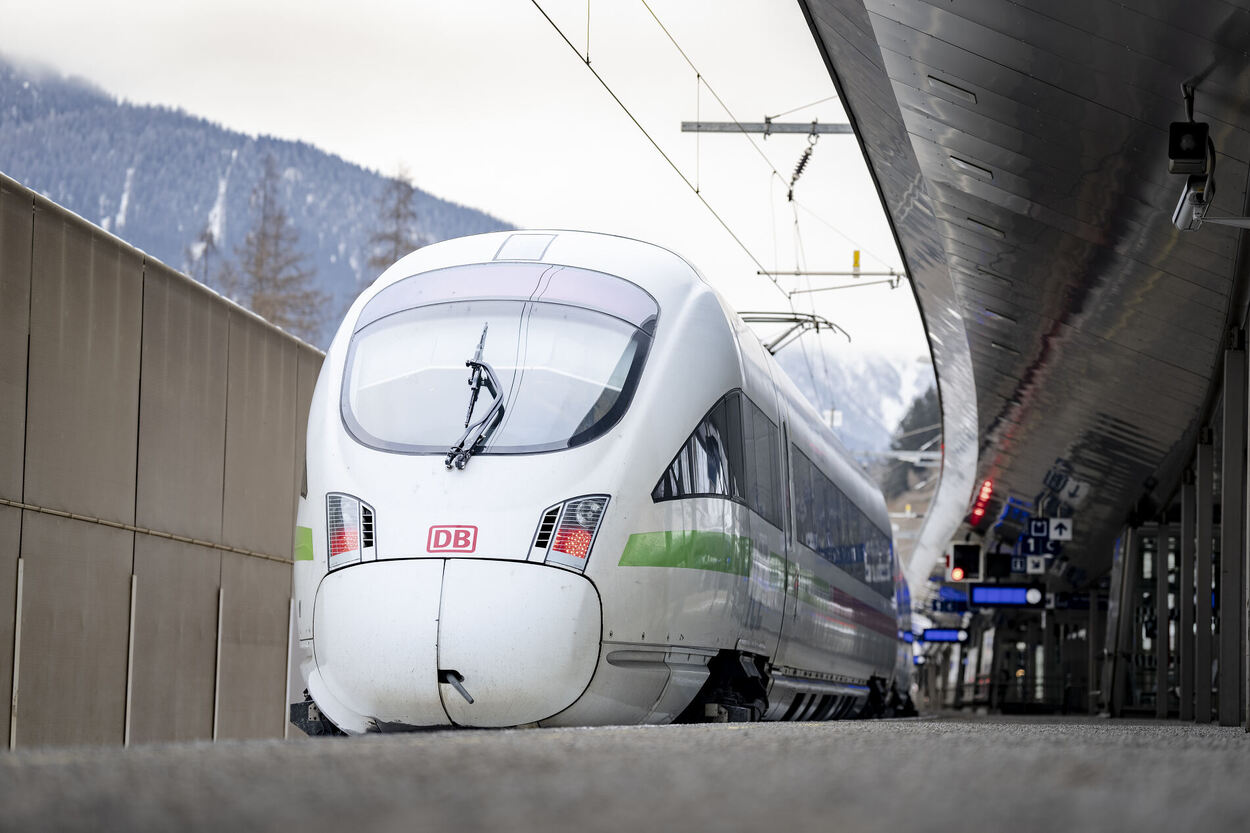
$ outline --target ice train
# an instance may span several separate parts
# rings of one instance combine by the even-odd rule
[[[485,727],[660,723],[681,719],[829,720],[862,711],[893,685],[905,692],[910,668],[908,602],[883,499],[746,326],[690,264],[664,248],[620,237],[578,231],[491,233],[432,245],[400,259],[355,301],[329,349],[313,395],[308,426],[306,484],[299,504],[295,569],[296,631],[292,651],[306,713],[347,734],[449,725]]]

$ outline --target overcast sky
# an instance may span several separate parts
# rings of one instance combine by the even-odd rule
[[[629,235],[666,246],[688,257],[740,309],[785,309],[788,303],[623,112],[530,0],[434,0],[329,2],[325,0],[117,0],[0,0],[0,53],[78,75],[131,102],[167,104],[245,132],[305,141],[352,161],[388,173],[405,164],[420,188],[525,227],[583,228]],[[754,121],[833,96],[834,90],[797,3],[775,0],[649,0],[651,7],[704,77],[704,86],[640,0],[591,0],[589,22],[590,63],[758,260],[769,269],[849,270],[854,249],[861,249],[863,270],[899,268],[900,260],[854,137],[827,135],[819,140],[796,191],[799,225],[785,190],[808,139],[802,135],[755,139],[768,161],[742,135],[682,135],[681,120],[728,120],[707,89],[710,84],[738,119]],[[894,291],[882,286],[794,297],[798,308],[827,316],[851,332],[858,347],[916,356],[928,353],[911,292],[906,286]],[[587,45],[586,0],[539,0],[584,57]],[[778,121],[845,121],[836,99],[783,117]],[[782,278],[784,288],[802,288],[804,279]],[[809,278],[816,287],[849,279]]]

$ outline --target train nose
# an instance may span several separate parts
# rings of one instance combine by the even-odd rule
[[[602,610],[594,586],[580,574],[533,563],[476,559],[420,559],[370,562],[328,574],[317,591],[313,622],[316,670],[310,679],[310,693],[329,717],[347,731],[366,731],[370,720],[379,725],[504,727],[536,722],[560,712],[576,701],[589,684],[598,660]]]

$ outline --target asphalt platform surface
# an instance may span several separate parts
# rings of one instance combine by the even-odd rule
[[[1250,737],[1243,730],[1167,722],[949,716],[891,721],[489,731],[451,731],[367,737],[153,745],[130,748],[34,749],[0,752],[0,831],[68,830],[187,831],[207,830],[360,833],[367,831],[578,831],[748,831],[768,833],[795,831],[1101,831],[1250,831]]]

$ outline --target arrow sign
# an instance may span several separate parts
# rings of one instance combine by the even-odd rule
[[[1049,539],[1052,541],[1072,541],[1072,536],[1074,523],[1072,519],[1068,518],[1051,518],[1049,521]]]

